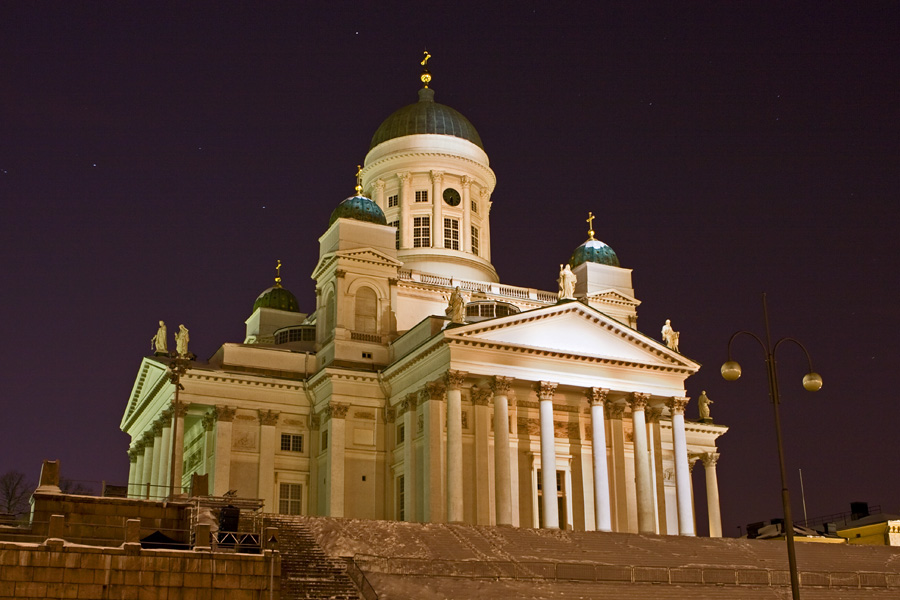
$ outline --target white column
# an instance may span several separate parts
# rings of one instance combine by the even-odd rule
[[[611,532],[612,526],[609,478],[604,413],[604,403],[609,390],[601,388],[592,388],[590,400],[591,406],[592,445],[593,463],[593,485],[596,528],[600,531]]]
[[[461,392],[460,387],[464,381],[467,373],[453,370],[447,372],[445,379],[447,387],[447,523],[462,523],[464,518],[463,491],[462,436],[462,421]]]
[[[160,457],[158,497],[164,498],[169,496],[170,469],[172,453],[172,420],[173,410],[169,408],[161,413],[162,419],[162,447]]]
[[[558,498],[557,494],[556,477],[555,429],[553,419],[553,396],[558,383],[541,381],[538,388],[538,393],[540,400],[540,430],[542,499],[544,528],[551,529],[559,529]]]
[[[433,232],[432,238],[433,242],[432,247],[437,248],[443,248],[443,225],[441,208],[442,198],[442,188],[443,172],[439,171],[431,171],[432,187],[433,222],[432,226]]]
[[[665,494],[660,423],[660,418],[662,414],[662,407],[646,408],[645,413],[648,424],[648,443],[650,451],[651,467],[651,480],[655,496],[655,517],[657,525],[657,534],[667,534],[667,528]]]
[[[445,522],[445,500],[444,489],[446,481],[446,476],[443,468],[445,459],[442,455],[443,448],[444,418],[443,402],[445,391],[445,385],[443,381],[437,380],[427,384],[421,396],[425,400],[424,415],[424,481],[420,484],[423,491],[424,511],[424,521],[435,523]]]
[[[676,489],[679,535],[694,536],[695,532],[693,519],[690,472],[688,461],[684,417],[684,409],[689,401],[688,397],[672,397],[667,404],[672,414],[673,436],[674,455],[675,461]]]
[[[381,179],[377,179],[374,184],[375,191],[374,198],[372,198],[376,203],[382,210],[383,212],[387,212],[387,207],[384,200],[384,196],[385,182]]]
[[[160,459],[163,447],[162,440],[163,427],[161,422],[157,421],[152,427],[153,437],[153,446],[151,474],[149,493],[149,499],[157,499],[163,497],[162,489],[160,482]]]
[[[480,202],[482,224],[481,228],[480,255],[489,262],[491,259],[491,237],[489,219],[490,207],[491,209],[490,193],[486,187],[480,190],[481,204]]]
[[[129,459],[129,472],[127,492],[128,497],[135,497],[136,495],[138,472],[138,461],[139,451],[131,447],[127,452]]]
[[[222,497],[230,488],[231,454],[233,425],[236,409],[231,407],[223,406],[216,406],[214,412],[216,420],[215,453],[213,475],[213,495]]]
[[[172,438],[174,469],[170,469],[174,474],[171,487],[173,495],[180,495],[184,492],[182,482],[183,478],[185,418],[187,411],[187,404],[180,401],[176,404],[173,403],[174,419],[174,428]]]
[[[202,420],[203,434],[204,438],[202,446],[202,467],[201,474],[209,474],[215,470],[211,468],[210,461],[214,457],[215,445],[215,435],[214,433],[216,420],[214,411],[211,411],[204,414]],[[212,477],[208,477],[208,493],[212,493]]]
[[[258,475],[258,486],[257,497],[264,501],[264,512],[277,513],[275,489],[275,455],[277,442],[276,437],[276,427],[280,413],[269,410],[258,410],[258,416],[260,424]]]
[[[329,434],[326,462],[328,473],[329,484],[326,490],[326,515],[333,517],[344,517],[345,477],[346,464],[345,460],[346,428],[345,418],[349,408],[349,404],[332,402],[326,410],[326,419],[329,414],[330,418],[327,423]]]
[[[409,522],[415,522],[420,519],[418,507],[422,504],[416,493],[416,458],[415,439],[417,431],[417,412],[418,396],[414,393],[410,393],[400,404],[400,411],[404,425],[404,440],[403,444],[404,468],[404,519]]]
[[[635,477],[638,517],[638,533],[655,533],[656,529],[654,516],[653,499],[650,469],[650,459],[648,449],[646,420],[644,411],[650,396],[649,394],[633,392],[630,398],[629,403],[632,410],[633,432],[633,444],[635,463]]]
[[[613,488],[611,496],[611,500],[616,524],[615,531],[622,532],[628,532],[627,494],[625,476],[625,462],[623,417],[625,408],[625,404],[607,402],[606,407],[610,424],[611,451],[612,463],[611,468]]]
[[[142,441],[143,445],[142,464],[141,489],[139,490],[138,497],[143,498],[148,498],[152,483],[152,475],[153,451],[155,437],[151,430],[143,434]]]
[[[511,483],[510,436],[509,438],[508,393],[513,378],[496,376],[492,380],[491,385],[494,395],[494,449],[495,471],[495,502],[496,524],[502,526],[508,526],[512,525],[511,497],[512,493]]]
[[[518,409],[515,397],[509,391],[507,394],[507,403],[509,408],[510,436],[509,442],[510,446],[509,458],[510,462],[510,486],[511,516],[512,526],[517,527],[521,526],[520,515],[520,495],[519,474]]]
[[[461,238],[461,250],[472,253],[471,236],[471,212],[470,189],[473,179],[467,175],[462,178],[462,205],[463,212]]]
[[[719,453],[706,453],[701,456],[703,461],[705,470],[707,498],[709,522],[709,533],[710,537],[722,537],[721,519],[718,487],[716,469],[716,464],[719,457]]]
[[[475,525],[492,525],[491,498],[490,456],[491,410],[489,405],[492,394],[491,390],[473,387],[471,391],[471,397],[474,415],[474,465],[475,493]]]
[[[409,212],[409,207],[413,200],[410,196],[409,186],[411,179],[411,175],[407,172],[397,174],[400,183],[399,188],[400,220],[400,248],[404,249],[412,247],[412,228],[413,224]]]

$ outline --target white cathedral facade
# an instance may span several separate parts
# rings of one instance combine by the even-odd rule
[[[711,535],[721,535],[715,472],[717,438],[728,429],[715,423],[685,421],[685,381],[700,365],[637,330],[637,306],[629,269],[620,267],[614,251],[591,235],[569,261],[577,280],[573,300],[560,300],[557,293],[501,284],[491,261],[490,209],[495,177],[478,133],[464,115],[436,102],[425,77],[418,101],[391,114],[374,133],[356,195],[339,203],[320,239],[320,252],[312,274],[316,282],[315,309],[307,314],[279,280],[256,300],[243,343],[225,343],[208,362],[191,362],[177,394],[169,375],[169,356],[144,357],[120,426],[131,437],[129,495],[156,498],[189,490],[192,474],[207,474],[211,494],[262,499],[268,512],[376,519],[692,535],[696,532],[690,469],[699,458],[705,466]],[[448,301],[458,287],[465,317],[449,319]]]

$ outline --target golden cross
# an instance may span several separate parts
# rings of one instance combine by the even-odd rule
[[[424,52],[424,59],[420,63],[423,68],[422,73],[420,77],[424,88],[428,88],[428,84],[430,83],[431,79],[431,75],[426,64],[431,57],[430,53],[426,49]]]
[[[358,165],[358,170],[356,174],[357,184],[355,190],[356,188],[356,194],[359,195],[357,196],[362,195],[361,176],[361,165]]]
[[[280,287],[281,283],[281,281],[280,270],[282,265],[280,260],[281,259],[277,260],[276,271],[276,276],[275,280],[276,286]]]
[[[427,64],[428,60],[432,57],[431,56],[426,49],[424,53],[425,58],[419,63],[423,66],[427,66]]]
[[[587,220],[586,218],[586,222],[589,224],[589,238],[590,240],[594,240],[594,233],[592,222],[593,221],[595,217],[593,215],[591,211],[589,211],[589,216]]]

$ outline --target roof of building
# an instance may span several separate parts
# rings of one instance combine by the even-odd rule
[[[434,90],[426,87],[419,90],[419,100],[396,111],[383,121],[372,137],[370,149],[388,140],[414,134],[433,134],[453,136],[467,140],[484,149],[480,136],[470,121],[460,113],[451,107],[434,102]]]
[[[570,266],[573,268],[584,263],[589,262],[618,267],[620,266],[619,260],[613,249],[602,241],[591,238],[575,249],[569,261]]]
[[[294,294],[280,285],[280,282],[275,285],[265,290],[259,295],[254,303],[252,311],[256,311],[259,308],[269,308],[292,312],[300,312],[298,302]]]
[[[335,208],[330,217],[329,222],[330,227],[338,218],[346,218],[383,225],[388,224],[383,211],[373,200],[361,195],[356,195],[345,199]]]

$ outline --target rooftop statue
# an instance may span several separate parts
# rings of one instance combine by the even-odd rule
[[[664,341],[669,348],[679,353],[679,344],[680,332],[675,331],[672,327],[669,319],[667,319],[664,326],[662,327],[661,334]]]
[[[575,299],[575,285],[577,280],[576,275],[572,272],[569,264],[563,265],[561,263],[558,281],[559,285],[558,299]]]
[[[189,331],[182,323],[179,327],[179,331],[175,333],[176,348],[177,354],[182,357],[188,356]]]
[[[161,320],[159,323],[159,328],[156,334],[151,339],[151,350],[154,350],[156,354],[167,354],[167,329],[165,323]]]
[[[452,323],[461,324],[465,323],[465,300],[459,286],[457,286],[450,296],[447,311],[446,311]]]
[[[709,405],[715,402],[709,399],[705,390],[704,389],[698,399],[699,415],[702,421],[711,422],[710,412]]]

